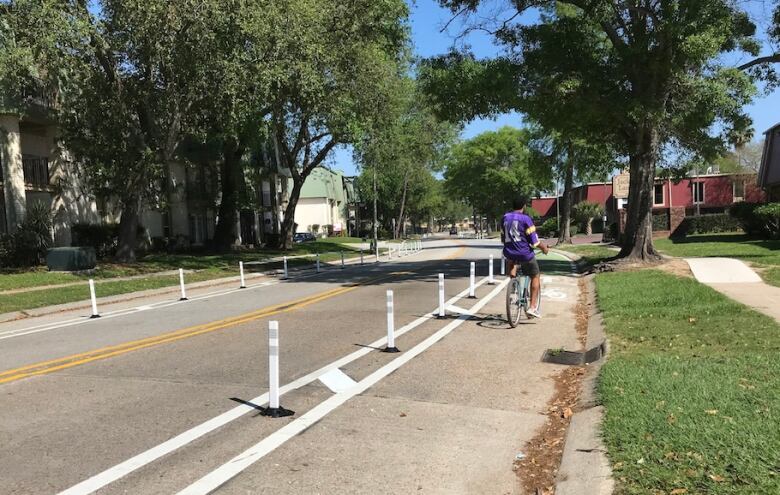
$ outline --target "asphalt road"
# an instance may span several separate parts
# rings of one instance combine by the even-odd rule
[[[382,489],[349,482],[360,473],[360,457],[336,462],[336,452],[356,451],[376,434],[376,449],[382,450],[382,436],[393,432],[371,431],[377,426],[365,419],[375,410],[371,405],[359,406],[370,397],[362,392],[389,386],[388,375],[410,369],[419,353],[441,347],[445,337],[468,321],[457,313],[490,304],[500,313],[504,286],[486,284],[487,258],[493,253],[498,283],[500,248],[495,241],[461,240],[426,240],[423,251],[392,262],[330,269],[321,274],[282,281],[258,280],[246,289],[201,289],[182,302],[159,296],[123,303],[114,317],[90,319],[80,310],[0,326],[0,494],[73,493],[175,493],[190,487],[189,493],[207,493],[213,488],[229,493],[346,493],[395,492],[391,485]],[[242,470],[230,475],[223,465],[255,447],[260,458],[273,451],[276,456],[285,455],[289,439],[306,442],[304,449],[334,459],[331,471],[319,470],[318,479],[330,476],[322,485],[297,485],[279,468],[262,482]],[[283,386],[282,405],[297,412],[292,418],[272,419],[258,415],[267,400],[268,323],[271,319],[280,322],[280,382]],[[438,363],[405,378],[394,386],[411,390],[441,389],[448,382]],[[385,344],[387,290],[394,290],[396,344],[403,352],[397,355],[377,352]],[[445,273],[446,299],[455,305],[446,319],[436,319],[438,273]],[[477,260],[477,300],[465,298],[470,260]],[[330,412],[351,410],[336,432],[322,431]],[[562,259],[548,259],[542,270],[564,277],[571,265]],[[482,419],[483,427],[495,430],[496,424],[513,425],[512,417],[493,412],[494,420]],[[560,331],[560,347],[573,342],[573,331]],[[429,444],[437,445],[436,436],[418,434]],[[389,474],[380,463],[369,468]],[[212,488],[202,480],[212,475]],[[538,397],[542,408],[547,390]],[[254,462],[245,469],[258,471]],[[500,351],[502,339],[494,343]]]

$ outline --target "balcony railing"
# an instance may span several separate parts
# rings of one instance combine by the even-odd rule
[[[49,176],[49,166],[48,159],[49,158],[25,155],[22,160],[23,164],[23,171],[25,184],[35,187],[39,187],[44,188],[49,186],[50,177]]]

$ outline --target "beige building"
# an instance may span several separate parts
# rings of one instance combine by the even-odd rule
[[[25,89],[19,97],[0,96],[0,234],[13,232],[25,218],[27,210],[34,202],[41,202],[49,207],[53,221],[53,238],[56,246],[68,246],[72,243],[71,227],[76,224],[118,223],[119,215],[110,198],[96,198],[90,193],[78,163],[60,144],[52,100],[41,91]],[[159,204],[148,204],[142,208],[140,224],[146,230],[146,242],[158,248],[208,246],[214,235],[220,201],[219,172],[218,163],[205,158],[214,155],[197,149],[182,150],[188,159],[169,165],[167,186]],[[252,151],[245,156],[244,173],[239,185],[240,206],[235,229],[237,235],[236,244],[257,245],[274,242],[279,233],[284,208],[287,204],[289,173],[279,168],[273,144]]]
[[[71,241],[71,226],[78,223],[99,223],[101,220],[94,197],[90,195],[75,163],[59,143],[57,126],[52,117],[52,100],[35,88],[26,88],[17,96],[3,96],[0,101],[0,179],[2,186],[0,193],[0,233],[12,233],[25,218],[27,210],[34,202],[41,202],[49,207],[53,218],[53,238],[56,246],[68,246]]]
[[[343,232],[347,233],[350,210],[349,206],[352,202],[349,197],[349,188],[352,183],[346,180],[342,172],[323,167],[314,169],[303,185],[295,213],[296,232],[313,232],[313,226],[317,226],[317,233],[339,235]]]

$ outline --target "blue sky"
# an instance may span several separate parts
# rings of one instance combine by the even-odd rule
[[[423,57],[428,57],[446,53],[456,41],[454,37],[457,33],[458,23],[454,22],[449,33],[440,31],[451,17],[450,12],[438,6],[437,0],[416,0],[411,9],[411,20],[412,34],[416,55]],[[756,139],[767,129],[780,121],[780,90],[776,90],[770,94],[758,97],[746,110],[753,119]],[[494,119],[480,119],[466,125],[461,137],[467,139],[485,131],[497,129],[505,125],[522,126],[522,116],[516,113],[499,115]],[[465,42],[478,57],[493,57],[499,52],[500,48],[494,45],[490,36],[483,33],[472,35],[459,43]],[[763,0],[753,0],[747,3],[749,11],[759,26],[759,31],[764,32],[766,24],[771,17],[771,13],[774,3]],[[351,149],[337,149],[332,165],[350,175],[357,173],[353,163]]]

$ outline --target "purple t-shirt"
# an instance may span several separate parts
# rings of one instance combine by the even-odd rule
[[[534,255],[533,248],[537,247],[540,243],[532,218],[527,214],[516,211],[510,211],[504,215],[502,222],[502,240],[504,244],[503,254],[505,258],[515,261],[526,262],[534,259]]]

